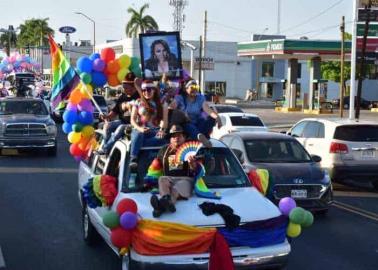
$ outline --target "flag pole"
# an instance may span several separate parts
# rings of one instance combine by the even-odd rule
[[[83,81],[79,75],[80,81],[81,82],[83,86],[85,91],[90,98],[93,103],[99,112],[100,115],[104,115],[104,114],[101,109],[100,107],[93,97],[93,96],[88,89],[86,84]]]

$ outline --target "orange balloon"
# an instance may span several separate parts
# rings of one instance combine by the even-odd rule
[[[75,90],[71,92],[69,99],[69,100],[71,103],[76,105],[80,103],[82,98],[82,95],[79,90],[75,89]]]
[[[108,83],[109,85],[114,87],[115,86],[119,85],[120,83],[118,79],[116,74],[112,74],[108,76]]]
[[[107,63],[106,71],[111,74],[114,74],[118,72],[120,68],[119,62],[117,60],[113,60]]]
[[[83,137],[82,137],[80,141],[79,140],[78,145],[79,149],[83,151],[84,153],[85,149],[86,151],[88,147],[87,147],[90,140],[91,139],[87,139]]]

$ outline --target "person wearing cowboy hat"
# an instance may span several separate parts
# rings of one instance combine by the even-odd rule
[[[197,164],[196,159],[194,155],[188,157],[188,160],[184,162],[180,161],[176,162],[176,153],[180,146],[186,142],[186,135],[182,127],[178,125],[173,125],[169,131],[169,143],[160,149],[156,159],[152,162],[157,162],[162,166],[163,176],[159,177],[158,182],[160,200],[157,195],[152,195],[150,201],[153,208],[153,217],[160,217],[165,211],[176,212],[175,204],[178,199],[188,199],[192,193],[194,185],[194,176]],[[199,138],[205,147],[209,147],[209,142],[205,136],[202,133]]]
[[[193,139],[197,139],[198,134],[204,134],[208,139],[216,122],[219,128],[222,126],[221,120],[217,113],[209,107],[208,103],[205,98],[202,94],[198,92],[199,88],[198,83],[194,80],[189,80],[185,85],[185,90],[179,95],[175,96],[175,104],[176,108],[186,113],[190,119],[190,123],[186,123],[183,127],[188,136]]]
[[[122,83],[123,88],[125,92],[120,95],[111,111],[106,115],[102,115],[100,116],[105,122],[104,126],[105,134],[104,140],[105,142],[102,148],[97,152],[100,154],[107,154],[111,149],[116,141],[122,137],[124,133],[124,129],[119,130],[115,133],[114,133],[121,124],[129,125],[130,123],[132,104],[139,98],[139,94],[134,85],[135,76],[133,72],[129,72],[125,77]],[[117,117],[118,115],[118,120],[113,120]]]

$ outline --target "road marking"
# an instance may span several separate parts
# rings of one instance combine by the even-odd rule
[[[367,218],[378,222],[378,214],[360,208],[347,204],[336,201],[333,201],[335,202],[331,205],[333,206],[340,209],[345,210],[349,212],[354,213],[356,214]]]
[[[11,173],[20,174],[39,173],[77,173],[79,169],[71,168],[48,168],[28,167],[0,167],[0,173]]]
[[[374,198],[378,198],[378,193],[369,192],[365,192],[347,191],[334,191],[334,196],[339,197],[357,197]]]
[[[3,268],[5,268],[6,267],[5,262],[1,248],[0,246],[0,269]]]

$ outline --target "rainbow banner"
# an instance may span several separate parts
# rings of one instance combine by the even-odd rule
[[[71,66],[69,62],[65,57],[61,50],[50,35],[48,37],[49,40],[50,50],[52,61],[52,70],[53,78],[52,82],[51,99],[52,108],[54,108],[63,100],[67,99],[70,94],[75,87],[79,84],[80,80],[79,76],[76,72]]]

